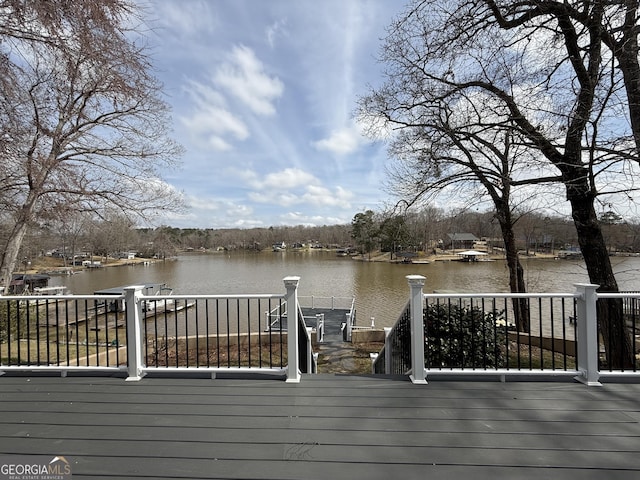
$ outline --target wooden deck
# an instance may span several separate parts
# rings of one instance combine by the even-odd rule
[[[5,375],[0,378],[0,463],[9,454],[37,454],[66,456],[75,479],[183,478],[188,479],[457,479],[640,479],[640,384],[610,384],[591,388],[575,383],[433,381],[427,385],[413,385],[403,377],[330,375],[304,376],[298,385],[270,379],[145,378],[139,382],[125,382],[123,378],[70,376],[66,377]]]

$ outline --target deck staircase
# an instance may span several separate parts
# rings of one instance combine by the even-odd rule
[[[313,350],[318,353],[318,373],[341,373],[345,374],[370,373],[370,367],[363,371],[362,362],[356,362],[357,350],[353,343],[344,340],[344,329],[345,316],[348,311],[344,309],[319,309],[303,308],[303,312],[308,326],[312,326],[317,328],[316,321],[309,318],[319,314],[324,314],[324,334],[321,342],[316,343]]]

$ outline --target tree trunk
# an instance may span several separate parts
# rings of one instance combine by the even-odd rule
[[[21,245],[27,231],[27,221],[22,221],[16,223],[8,238],[2,257],[0,264],[0,287],[5,287],[1,294],[7,295],[9,292],[9,288],[16,265]]]
[[[514,298],[512,301],[517,330],[521,332],[530,332],[530,321],[529,298]],[[524,270],[519,260],[519,257],[516,251],[515,267],[514,265],[515,275],[510,271],[510,277],[515,276],[514,280],[510,279],[510,284],[515,281],[516,287],[511,286],[511,291],[515,293],[526,293],[527,290],[524,278]]]
[[[9,288],[16,265],[23,240],[27,232],[28,226],[32,219],[35,203],[37,196],[33,191],[30,191],[26,201],[19,210],[16,216],[15,222],[11,231],[8,236],[6,245],[2,254],[0,264],[0,287],[5,287],[0,294],[5,295],[9,294]]]
[[[524,279],[524,271],[519,259],[510,212],[498,213],[498,216],[505,247],[506,259],[509,272],[509,279],[510,291],[513,293],[526,293],[526,285]],[[529,332],[530,328],[530,320],[528,304],[528,299],[524,298],[515,298],[511,300],[514,313],[514,317],[517,330],[521,332]]]
[[[640,68],[637,55],[637,49],[635,49],[635,56],[633,52],[626,52],[619,57],[620,67],[622,71],[624,79],[625,87],[628,99],[628,104],[630,116],[630,120],[636,146],[636,151],[640,153]]]
[[[623,38],[613,47],[618,60],[620,69],[623,75],[624,83],[627,95],[631,126],[636,145],[637,153],[640,153],[640,63],[638,59],[638,42],[637,17],[638,5],[637,0],[625,0],[626,8],[626,16],[624,24],[622,28],[623,32]]]
[[[574,223],[577,231],[580,246],[591,283],[599,285],[598,292],[618,292],[618,286],[613,271],[600,225],[595,210],[592,196],[588,195],[571,194],[571,189],[568,189]],[[613,369],[630,369],[634,365],[632,341],[624,320],[622,299],[599,299],[597,307],[599,330],[603,340],[606,353],[607,367]]]

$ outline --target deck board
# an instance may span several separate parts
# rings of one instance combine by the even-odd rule
[[[473,475],[475,480],[494,478],[531,479],[555,478],[572,479],[632,478],[640,475],[640,384],[612,384],[591,388],[576,383],[431,381],[428,385],[413,385],[403,377],[328,375],[304,376],[298,385],[277,380],[251,379],[144,378],[139,382],[125,382],[122,378],[69,376],[65,377],[7,375],[0,378],[0,457],[11,454],[63,455],[72,463],[74,479],[187,478],[191,479],[242,478],[252,479],[455,478]]]

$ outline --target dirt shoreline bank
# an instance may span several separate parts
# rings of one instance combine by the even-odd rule
[[[66,267],[61,259],[53,257],[40,257],[29,266],[26,270],[26,274],[40,274],[59,275],[70,274],[98,268],[106,268],[144,264],[160,262],[169,260],[141,258],[127,259],[116,259],[110,258],[106,264],[103,258],[96,257],[96,260],[101,262],[99,267],[73,266],[67,265]],[[16,270],[15,274],[21,273],[25,273],[24,269]]]

